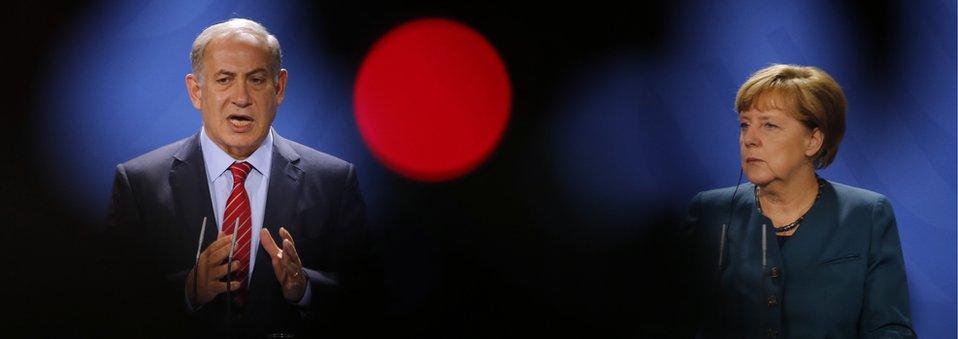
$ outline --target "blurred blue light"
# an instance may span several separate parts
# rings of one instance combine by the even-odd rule
[[[118,1],[114,3],[103,3],[81,14],[62,35],[59,45],[50,55],[34,99],[45,114],[37,117],[36,144],[47,163],[47,173],[70,198],[69,205],[94,218],[104,215],[110,192],[115,165],[158,147],[189,136],[199,131],[201,124],[200,113],[192,107],[186,93],[183,77],[190,72],[189,53],[193,39],[206,26],[234,17],[246,17],[261,22],[280,40],[284,54],[283,67],[289,70],[289,82],[285,101],[278,111],[273,127],[285,137],[356,163],[361,170],[372,161],[364,148],[352,118],[351,97],[352,76],[335,57],[324,53],[315,33],[314,17],[295,2],[256,1],[221,2],[207,1],[155,1],[144,3]]]
[[[567,80],[567,86],[557,102],[557,117],[552,127],[554,165],[567,193],[565,198],[582,208],[600,226],[603,220],[616,220],[638,209],[667,205],[683,206],[694,192],[733,185],[738,175],[738,131],[732,104],[739,85],[753,72],[772,63],[791,63],[817,66],[829,72],[843,86],[849,101],[846,135],[835,163],[821,174],[828,179],[887,194],[895,208],[906,261],[916,330],[923,337],[956,337],[956,242],[958,238],[956,180],[956,80],[955,5],[929,1],[910,3],[898,14],[904,43],[891,58],[894,68],[879,73],[862,61],[882,57],[858,48],[854,18],[843,17],[836,4],[825,1],[792,2],[739,0],[730,2],[701,3],[681,9],[669,29],[676,36],[660,54],[638,51],[600,57]],[[597,230],[591,232],[623,234],[620,229]]]

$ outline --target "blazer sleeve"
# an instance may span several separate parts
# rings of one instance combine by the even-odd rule
[[[858,330],[864,338],[915,338],[916,336],[912,328],[909,310],[909,296],[903,257],[894,213],[890,204],[885,197],[880,197],[873,206],[873,220],[864,289],[864,302]]]
[[[343,221],[349,229],[354,230],[352,243],[348,263],[344,268],[344,296],[348,301],[347,312],[352,320],[358,325],[363,324],[377,324],[383,321],[385,292],[384,283],[384,269],[381,255],[384,239],[383,231],[367,221],[365,212],[366,208],[361,192],[358,178],[354,166],[350,165],[350,169],[346,181],[346,187],[340,207],[340,214]],[[369,328],[366,335],[375,336],[377,329]]]
[[[349,276],[340,270],[349,269],[350,263],[340,263],[331,271],[324,271],[303,266],[303,269],[309,279],[310,289],[308,306],[302,309],[307,319],[317,320],[334,318],[343,306],[344,279],[349,282]],[[365,227],[364,212],[364,205],[358,190],[358,182],[353,165],[349,165],[344,177],[341,194],[336,210],[336,229],[343,230],[349,236],[343,237],[348,241],[357,237],[358,230]],[[342,246],[345,250],[351,248],[353,243]]]
[[[121,324],[111,330],[135,333],[144,329],[149,322],[130,315],[138,313],[144,309],[144,304],[152,302],[146,293],[136,287],[147,288],[152,286],[151,276],[142,263],[145,250],[138,239],[137,232],[142,230],[142,219],[128,172],[124,164],[116,165],[111,195],[107,212],[106,228],[99,235],[102,246],[97,250],[101,265],[106,266],[103,279],[110,288],[113,295],[100,301],[113,305],[111,317]],[[139,282],[151,282],[147,286]]]
[[[133,194],[130,182],[124,166],[121,164],[116,166],[112,190],[111,198],[108,210],[107,229],[108,232],[129,232],[133,225],[138,224],[140,218]]]
[[[376,331],[376,325],[382,315],[383,278],[380,254],[380,238],[366,222],[365,205],[361,193],[355,167],[349,164],[335,218],[338,228],[345,231],[341,262],[335,275],[329,275],[322,272],[306,269],[312,285],[312,306],[307,314],[307,323],[314,327],[332,323],[340,331],[344,331],[346,336],[366,336],[365,332]],[[315,328],[316,333],[329,333],[331,328]]]

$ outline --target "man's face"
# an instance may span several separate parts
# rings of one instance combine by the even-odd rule
[[[277,77],[269,71],[269,51],[266,43],[247,33],[239,32],[215,38],[209,42],[205,49],[201,73],[187,75],[186,84],[193,104],[202,114],[205,131],[212,141],[233,157],[237,159],[246,159],[264,140],[275,117],[277,108],[282,103],[287,77],[286,71],[282,69]]]

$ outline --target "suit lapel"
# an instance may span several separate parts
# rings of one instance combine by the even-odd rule
[[[804,267],[813,268],[817,266],[822,258],[826,253],[826,247],[836,229],[837,222],[835,208],[837,200],[834,188],[830,183],[826,182],[821,189],[823,190],[820,201],[816,201],[809,211],[797,232],[788,241],[783,252],[790,265],[794,267]]]
[[[300,156],[290,146],[288,141],[273,132],[273,150],[268,186],[263,228],[268,230],[277,244],[281,246],[281,239],[278,233],[280,227],[288,228],[296,222],[301,187],[303,186],[303,172],[298,166]],[[263,304],[273,295],[281,295],[280,287],[273,270],[269,255],[262,246],[257,252],[255,266],[249,286],[249,297],[246,309],[259,313],[261,309],[267,311],[271,305]]]
[[[214,241],[217,233],[216,220],[213,212],[205,166],[199,142],[199,135],[195,134],[185,142],[183,146],[173,155],[174,159],[169,174],[169,182],[173,198],[175,213],[178,219],[175,227],[185,227],[186,237],[194,250],[202,225],[203,218],[207,217],[206,228],[203,244],[203,249]],[[190,253],[191,259],[195,252]]]

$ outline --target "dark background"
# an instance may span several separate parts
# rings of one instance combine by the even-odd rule
[[[367,2],[363,1],[274,4],[249,1],[221,4],[20,1],[7,5],[5,62],[7,103],[2,174],[2,211],[8,266],[4,303],[13,316],[1,322],[17,333],[82,337],[115,320],[108,304],[100,302],[114,290],[97,261],[112,246],[96,237],[115,164],[194,132],[201,124],[182,91],[182,75],[187,73],[189,43],[204,26],[236,15],[261,21],[280,38],[292,77],[317,71],[324,80],[291,84],[332,98],[306,103],[289,93],[276,122],[278,133],[357,164],[371,224],[384,233],[388,321],[400,334],[415,337],[631,337],[666,330],[682,293],[674,280],[674,245],[665,234],[678,223],[685,203],[696,191],[733,185],[737,174],[736,128],[731,106],[737,86],[752,72],[773,62],[812,64],[828,70],[843,86],[849,99],[849,130],[835,166],[825,171],[823,177],[887,194],[895,205],[908,269],[915,327],[924,338],[956,336],[955,2],[827,1],[802,3],[741,1],[718,5],[663,1],[618,5],[608,2],[537,5],[514,2],[453,3],[444,1]],[[430,184],[402,178],[380,165],[364,147],[349,109],[352,79],[373,43],[391,29],[411,19],[441,17],[460,21],[484,35],[498,50],[509,72],[513,93],[512,116],[499,146],[481,166],[456,180]],[[164,23],[164,18],[182,25],[174,30],[155,32],[145,29],[141,39],[111,37],[132,20]],[[298,111],[312,112],[321,128],[295,130]],[[151,53],[176,64],[109,53],[117,49]],[[154,119],[168,121],[143,132],[134,122]],[[196,6],[200,15],[177,21],[177,15]]]

